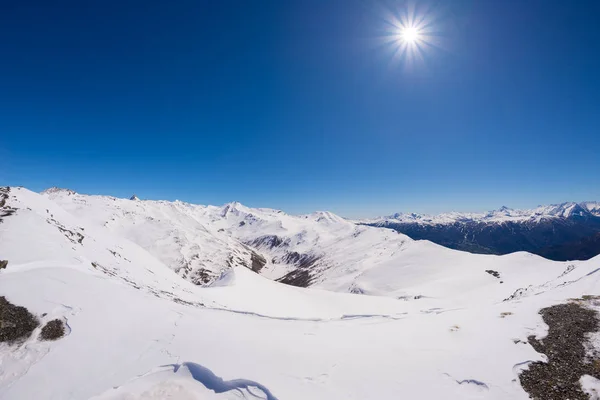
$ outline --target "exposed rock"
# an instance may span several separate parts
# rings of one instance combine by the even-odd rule
[[[7,268],[8,262],[8,260],[0,260],[0,269],[4,269]]]
[[[29,337],[32,332],[39,324],[35,316],[28,311],[25,307],[13,305],[4,296],[0,296],[0,342],[12,342],[19,339],[23,339]]]
[[[519,377],[522,386],[529,394],[531,398],[538,400],[589,400],[589,396],[582,390],[579,380],[584,374],[600,379],[600,360],[597,356],[591,357],[586,356],[586,344],[589,333],[597,332],[599,328],[599,320],[596,312],[579,304],[569,303],[545,308],[540,311],[544,321],[549,327],[548,335],[543,339],[537,340],[534,335],[529,337],[528,341],[537,352],[544,353],[548,358],[548,362],[535,362],[530,364],[527,370],[523,371]]]
[[[74,244],[82,244],[83,240],[84,240],[85,236],[78,232],[74,232],[68,229],[63,225],[53,218],[49,218],[45,221],[48,223],[55,226],[66,238]]]
[[[8,194],[10,191],[10,187],[0,187],[0,208],[2,208],[6,206],[6,201],[8,198]]]
[[[0,223],[3,222],[3,217],[6,217],[12,215],[16,212],[17,208],[12,207],[6,204],[9,197],[10,187],[0,187]]]
[[[251,263],[252,263],[251,267],[252,271],[259,273],[258,272],[265,266],[267,261],[264,257],[257,253],[253,251],[251,254]]]
[[[496,278],[500,278],[500,273],[498,271],[490,270],[486,270],[485,272],[495,277]]]
[[[43,191],[42,194],[48,194],[65,193],[70,196],[78,194],[76,192],[72,190],[67,188],[51,187]]]
[[[257,238],[247,243],[249,245],[255,248],[261,249],[272,249],[276,247],[281,247],[285,246],[285,247],[289,246],[290,239],[286,238],[282,238],[278,236],[274,235],[265,235]]]
[[[313,281],[315,272],[311,269],[320,258],[319,256],[308,254],[302,254],[295,252],[289,252],[285,254],[287,255],[276,261],[291,264],[295,264],[298,268],[285,275],[277,280],[278,282],[300,287],[308,287]]]
[[[277,280],[278,282],[294,286],[307,288],[311,284],[312,280],[311,274],[309,270],[303,269],[297,269],[287,274],[281,278]]]
[[[63,321],[59,319],[55,319],[50,321],[42,328],[40,336],[41,340],[55,340],[63,337],[65,333],[65,329]]]
[[[218,276],[213,272],[209,270],[202,268],[197,268],[191,273],[188,279],[195,285],[203,286],[207,286],[216,280]]]

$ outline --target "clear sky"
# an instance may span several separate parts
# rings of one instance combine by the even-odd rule
[[[348,216],[371,216],[396,212],[478,211],[506,206],[525,207],[564,201],[600,200],[600,1],[469,0],[406,3],[395,1],[344,0],[180,1],[21,1],[3,2],[0,6],[0,184],[21,185],[37,191],[55,185],[86,193],[188,201],[201,204],[219,204],[236,200],[248,205],[278,208],[294,213],[326,209]],[[421,58],[397,51],[399,42],[384,43],[395,35],[394,21],[409,13],[425,19],[428,44],[419,42]]]

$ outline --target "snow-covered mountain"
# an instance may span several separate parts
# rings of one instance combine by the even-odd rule
[[[52,189],[42,193],[69,213],[98,228],[103,228],[142,247],[183,277],[196,284],[217,284],[233,268],[239,266],[247,267],[270,279],[298,286],[308,286],[341,292],[349,292],[400,297],[419,296],[425,293],[404,291],[389,275],[396,275],[405,281],[417,271],[426,271],[431,265],[448,264],[464,265],[466,259],[477,258],[481,268],[491,270],[503,269],[503,264],[526,264],[537,270],[549,262],[540,258],[533,259],[527,254],[516,254],[510,257],[485,257],[451,250],[429,242],[415,241],[404,235],[388,230],[359,225],[328,212],[316,212],[308,215],[292,216],[278,210],[262,208],[248,208],[235,201],[219,207],[194,205],[181,202],[151,201],[133,201],[111,197],[81,195],[68,190]],[[397,274],[403,268],[405,273]],[[440,274],[449,273],[443,269]]]
[[[76,217],[95,227],[104,227],[109,232],[128,239],[142,247],[167,265],[181,276],[196,284],[210,284],[222,277],[234,266],[242,266],[251,267],[260,257],[248,247],[210,223],[213,218],[219,218],[224,210],[218,207],[204,207],[180,202],[128,200],[105,196],[93,196],[81,195],[67,189],[52,188],[42,192],[43,196],[53,201]]]
[[[0,189],[0,260],[0,295],[13,304],[27,308],[41,324],[20,341],[0,343],[0,399],[58,399],[390,399],[394,398],[449,399],[528,399],[518,375],[533,362],[547,359],[528,344],[530,335],[544,335],[548,329],[538,310],[578,298],[577,303],[593,308],[598,306],[594,296],[600,293],[600,258],[574,262],[554,262],[524,252],[503,256],[469,254],[409,238],[392,230],[356,225],[327,212],[294,217],[277,210],[248,208],[234,202],[221,207],[83,195],[64,190],[50,190],[41,195],[22,188]],[[54,341],[42,340],[41,326],[54,318],[65,322],[65,337]],[[598,377],[584,376],[579,390],[598,390]],[[312,287],[298,288],[276,282],[297,279]],[[0,333],[9,328],[0,304]],[[600,345],[595,334],[586,345],[589,352]],[[208,287],[197,278],[209,274]],[[569,390],[574,383],[561,381]]]
[[[411,213],[397,213],[387,216],[361,220],[360,222],[367,223],[375,223],[383,221],[387,221],[399,223],[416,223],[433,225],[438,224],[449,224],[470,222],[489,223],[524,222],[528,221],[533,222],[539,222],[546,219],[555,219],[577,217],[600,217],[600,202],[583,202],[581,203],[569,202],[564,203],[544,206],[539,206],[533,209],[514,209],[503,206],[497,210],[481,213],[450,212],[434,215]]]
[[[542,206],[529,210],[516,210],[505,207],[485,213],[448,213],[437,215],[407,214],[398,213],[390,216],[358,221],[369,226],[390,228],[418,240],[429,240],[449,248],[485,254],[506,254],[518,251],[526,251],[551,259],[560,261],[578,259],[588,259],[600,254],[600,202],[571,203],[546,206]]]

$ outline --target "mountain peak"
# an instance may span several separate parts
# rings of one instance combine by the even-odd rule
[[[51,187],[41,192],[41,194],[54,194],[63,193],[69,195],[73,195],[77,194],[76,192],[72,190],[67,188]]]
[[[564,202],[564,203],[552,205],[547,207],[542,207],[542,214],[546,214],[550,216],[566,218],[573,216],[585,216],[591,214],[586,207],[574,202]]]
[[[317,211],[310,214],[310,217],[318,222],[334,223],[339,222],[345,222],[345,219],[331,212],[325,211]]]
[[[130,200],[134,201],[138,201],[140,200],[134,193],[130,198]]]
[[[241,212],[249,212],[249,210],[239,202],[237,201],[232,201],[222,206],[221,210],[221,214],[224,218],[225,217],[229,214],[240,215]]]
[[[592,214],[600,217],[600,202],[592,201],[589,201],[585,202],[579,204]]]

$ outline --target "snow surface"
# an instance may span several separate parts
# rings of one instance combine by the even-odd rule
[[[600,400],[600,380],[597,379],[589,375],[584,375],[580,380],[580,382],[585,393],[586,393],[590,396],[590,400]]]
[[[39,341],[39,328],[25,343],[0,346],[0,399],[166,399],[441,399],[528,399],[518,382],[518,372],[530,362],[545,359],[524,342],[529,335],[544,335],[546,327],[538,313],[541,308],[600,291],[600,257],[573,263],[553,262],[524,252],[503,256],[476,255],[449,250],[425,241],[413,241],[390,230],[357,226],[328,212],[292,217],[274,209],[249,209],[237,203],[219,207],[164,202],[134,201],[56,191],[42,195],[12,187],[8,204],[19,209],[0,224],[0,258],[10,260],[7,268],[0,271],[0,293],[15,304],[23,305],[43,320],[62,317],[68,324],[68,336],[53,342]],[[291,251],[321,253],[321,272],[311,289],[290,287],[269,279],[291,266],[269,265],[271,276],[253,273],[243,262],[225,263],[232,253],[243,261],[255,250],[269,259],[285,253],[283,248],[253,249],[246,242],[268,234],[281,236]],[[197,252],[210,271],[223,271],[215,286],[205,287],[192,284],[176,272],[178,259]],[[351,286],[371,295],[345,294]],[[591,391],[596,383],[584,377],[581,382]],[[496,270],[498,278],[485,271]]]

